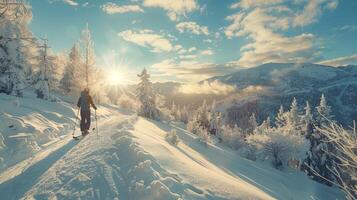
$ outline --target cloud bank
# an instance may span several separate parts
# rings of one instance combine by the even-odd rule
[[[240,48],[241,57],[236,62],[237,65],[244,67],[250,67],[269,62],[313,62],[319,53],[317,46],[319,41],[316,35],[310,33],[292,34],[287,35],[283,32],[296,27],[304,27],[316,22],[324,11],[328,10],[332,10],[336,8],[338,4],[338,0],[315,0],[303,1],[299,0],[290,2],[279,0],[258,0],[254,1],[248,0],[242,0],[237,3],[231,5],[231,8],[239,10],[235,14],[231,15],[226,18],[231,24],[224,28],[224,32],[227,38],[242,37],[249,39],[247,44]]]
[[[226,95],[235,91],[235,87],[233,86],[222,83],[216,80],[212,82],[204,81],[203,83],[199,83],[187,84],[180,86],[178,90],[179,93],[190,94],[207,94],[222,95]]]

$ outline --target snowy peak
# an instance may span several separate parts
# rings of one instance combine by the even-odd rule
[[[324,82],[336,78],[351,75],[345,71],[338,68],[322,65],[307,63],[268,63],[256,67],[238,70],[238,71],[232,74],[224,76],[216,77],[208,79],[210,81],[219,80],[225,83],[229,83],[235,85],[240,88],[249,85],[260,85],[273,86],[281,84],[281,82],[291,79],[299,79],[297,78],[306,79],[309,81]]]
[[[297,97],[298,103],[303,104],[307,101],[316,106],[322,93],[324,93],[328,100],[329,105],[331,105],[337,121],[349,124],[357,115],[357,102],[352,99],[357,99],[357,85],[356,66],[334,67],[316,64],[306,63],[268,63],[252,68],[242,69],[230,75],[215,77],[208,79],[208,81],[213,81],[217,80],[227,84],[236,86],[237,92],[221,102],[221,110],[232,110],[232,106],[236,110],[232,114],[243,111],[247,106],[251,107],[252,102],[261,120],[262,119],[276,112],[281,104],[288,107],[293,97]]]

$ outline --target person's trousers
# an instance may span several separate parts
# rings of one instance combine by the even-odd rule
[[[91,123],[91,114],[90,110],[81,110],[80,115],[81,113],[81,120],[80,127],[82,132],[88,130],[89,130]]]

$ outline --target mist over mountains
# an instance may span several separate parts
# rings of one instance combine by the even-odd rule
[[[254,112],[260,121],[269,116],[273,117],[282,104],[286,110],[295,96],[302,110],[307,100],[313,106],[317,105],[322,94],[325,95],[328,103],[332,108],[333,115],[335,120],[345,125],[351,125],[352,121],[357,119],[357,66],[353,65],[334,67],[323,65],[307,63],[268,63],[252,68],[248,68],[240,69],[233,73],[227,75],[214,77],[200,82],[198,84],[209,84],[215,82],[235,87],[234,91],[227,94],[219,94],[215,93],[209,94],[199,94],[199,92],[192,94],[187,94],[180,93],[180,88],[183,84],[174,82],[160,83],[155,83],[154,88],[160,94],[166,96],[169,100],[179,104],[183,101],[184,103],[191,102],[193,106],[202,102],[205,97],[209,101],[217,100],[217,110],[225,113],[225,117],[228,122],[232,124],[236,123],[241,125],[245,123],[248,117]]]

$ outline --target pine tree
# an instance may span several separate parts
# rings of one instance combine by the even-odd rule
[[[186,106],[183,106],[183,107],[180,112],[182,114],[180,116],[182,117],[180,118],[182,122],[186,123],[187,125],[189,116]]]
[[[298,105],[297,102],[296,98],[294,96],[289,112],[288,117],[288,121],[287,123],[292,126],[297,126],[297,125],[299,121]]]
[[[214,113],[216,109],[216,100],[213,100],[212,104],[210,109],[211,113]]]
[[[39,79],[36,85],[36,93],[38,98],[45,99],[47,100],[50,99],[50,89],[57,87],[57,85],[56,80],[58,75],[56,69],[54,62],[55,57],[50,55],[47,48],[47,41],[44,41],[44,46],[39,49],[38,51],[39,55],[37,56],[39,69]]]
[[[316,108],[317,113],[316,116],[316,122],[318,125],[319,126],[323,126],[328,124],[329,120],[331,120],[332,116],[330,115],[331,113],[331,107],[327,105],[327,103],[324,94],[322,94],[320,101],[319,107],[318,105]]]
[[[174,102],[172,102],[171,109],[170,110],[170,114],[173,120],[176,120],[177,118],[177,110],[176,106]]]
[[[300,123],[301,121],[298,109],[298,105],[295,96],[291,104],[290,109],[287,113],[283,114],[286,116],[286,125],[279,128],[284,128],[282,130],[290,134],[301,135],[301,125]]]
[[[159,117],[159,112],[156,106],[155,96],[153,92],[151,80],[150,82],[149,78],[150,80],[150,76],[147,72],[145,68],[140,75],[138,75],[141,81],[138,85],[137,92],[137,97],[141,104],[139,112],[139,115],[149,118],[154,119],[158,119]]]
[[[79,88],[78,86],[79,78],[83,79],[83,77],[76,76],[74,76],[80,74],[75,72],[81,69],[81,60],[80,51],[78,43],[75,43],[71,49],[69,54],[68,57],[68,61],[66,66],[65,69],[63,77],[61,81],[61,88],[67,93],[71,92],[71,90],[76,90],[73,88]]]
[[[253,132],[258,126],[257,119],[256,121],[255,113],[252,113],[252,114],[249,119],[250,128],[248,132],[249,132],[249,134],[253,133]]]
[[[182,113],[181,115],[181,110],[180,106],[177,106],[176,113],[175,112],[176,120],[181,121],[182,115],[181,117]]]
[[[13,94],[21,98],[24,87],[27,82],[26,79],[26,75],[33,70],[30,61],[34,54],[32,50],[33,47],[29,45],[25,42],[25,38],[32,38],[32,35],[28,28],[30,22],[32,17],[31,9],[28,4],[24,3],[15,4],[15,0],[12,5],[6,7],[6,13],[2,13],[0,20],[0,92],[4,92],[8,94]]]
[[[197,118],[199,122],[201,128],[202,127],[204,129],[208,130],[209,128],[210,113],[208,109],[208,107],[206,101],[207,100],[204,100],[201,106],[198,110],[198,116]]]
[[[304,162],[303,170],[316,181],[330,185],[330,182],[325,180],[333,180],[334,176],[329,169],[333,169],[333,157],[327,152],[334,152],[333,146],[327,142],[326,137],[318,130],[321,128],[326,126],[330,118],[331,120],[330,112],[330,108],[327,104],[324,95],[321,95],[320,105],[316,107],[317,114],[316,115],[316,119],[314,123],[315,127],[311,133],[306,135],[306,137],[310,142],[310,149]],[[318,173],[319,175],[315,174]]]
[[[210,125],[209,130],[210,130],[209,132],[214,135],[219,135],[221,130],[221,116],[220,112],[216,112],[214,113],[213,113],[211,118],[210,121]]]
[[[83,50],[84,69],[83,74],[84,72],[85,83],[85,87],[88,88],[95,82],[92,81],[93,77],[93,68],[95,64],[94,44],[91,38],[91,33],[89,29],[88,23],[87,23],[86,27],[87,28],[82,31],[82,37],[81,42]]]
[[[284,127],[286,124],[286,116],[285,118],[286,114],[284,113],[284,109],[282,105],[281,105],[279,109],[278,113],[275,119],[275,123],[276,127]]]
[[[303,131],[305,135],[311,134],[313,130],[313,116],[310,105],[308,101],[306,101],[306,105],[304,109],[305,111],[305,113],[303,117],[302,118],[302,122],[301,122],[303,127]]]

